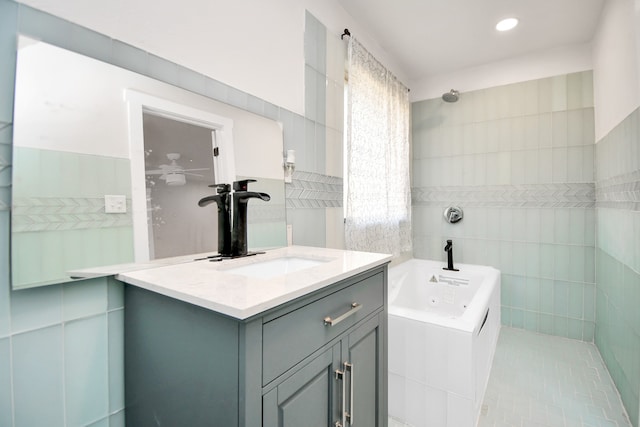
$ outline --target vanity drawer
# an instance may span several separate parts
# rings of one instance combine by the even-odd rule
[[[268,322],[263,325],[263,385],[267,384],[285,371],[371,313],[382,307],[384,303],[384,274],[381,272],[284,315]],[[331,318],[333,325],[326,323],[324,318]],[[359,305],[354,307],[354,303]]]

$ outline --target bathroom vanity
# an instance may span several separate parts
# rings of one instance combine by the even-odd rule
[[[118,279],[128,284],[125,289],[125,359],[126,423],[137,427],[152,426],[387,426],[387,264],[390,259],[388,255],[294,246],[275,250],[256,256],[214,263],[203,260],[120,274]]]

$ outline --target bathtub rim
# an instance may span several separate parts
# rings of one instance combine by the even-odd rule
[[[416,264],[427,266],[431,271],[449,273],[442,268],[447,266],[445,262],[415,258],[411,258],[398,264],[390,266],[388,274],[389,282],[388,290],[389,294],[388,308],[388,314],[420,322],[428,323],[469,333],[477,334],[481,328],[487,309],[491,315],[490,300],[495,291],[500,292],[501,272],[494,267],[483,265],[458,263],[454,266],[460,270],[459,274],[469,273],[475,275],[482,274],[483,280],[462,316],[452,318],[432,312],[419,310],[396,306],[393,303],[403,284],[394,286],[395,274],[406,272]],[[497,312],[492,314],[499,316],[500,307],[496,307]]]

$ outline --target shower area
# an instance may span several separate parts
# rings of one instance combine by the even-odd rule
[[[607,385],[597,385],[595,395],[589,391],[589,379],[578,380],[594,413],[564,408],[556,402],[566,424],[543,423],[524,414],[522,419],[546,425],[638,425],[638,389],[640,381],[640,318],[631,306],[640,304],[638,234],[640,227],[636,189],[639,175],[637,109],[605,137],[595,141],[593,71],[586,71],[462,93],[452,89],[441,97],[412,103],[412,209],[414,257],[443,260],[444,241],[451,238],[456,245],[456,262],[494,266],[502,271],[501,313],[503,329],[480,425],[505,425],[504,417],[492,418],[500,404],[496,396],[516,395],[527,388],[503,390],[509,379],[536,371],[536,365],[562,365],[562,354],[590,354],[585,369]],[[453,225],[443,220],[442,211],[451,205],[464,208],[464,220]],[[540,357],[528,367],[517,363],[518,346]],[[538,376],[544,391],[559,375],[540,371]],[[531,345],[547,340],[548,355]],[[621,413],[620,398],[632,424]],[[529,403],[526,412],[531,415],[534,403]],[[535,404],[551,405],[534,399]],[[567,383],[573,383],[567,370]],[[612,410],[610,402],[619,404]]]
[[[441,97],[412,104],[413,136],[412,218],[415,257],[441,260],[445,240],[454,240],[457,262],[495,266],[502,272],[502,317],[504,325],[586,341],[593,341],[595,326],[595,208],[593,79],[591,71],[587,71],[459,94],[454,90]],[[453,205],[464,208],[464,220],[453,224],[442,220],[443,209]]]

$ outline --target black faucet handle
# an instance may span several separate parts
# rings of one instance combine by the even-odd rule
[[[228,193],[231,191],[231,187],[230,184],[221,183],[219,184],[212,184],[207,187],[218,189],[215,191],[219,194],[224,193]]]
[[[233,184],[233,190],[236,191],[247,191],[248,187],[248,183],[253,182],[257,182],[257,180],[253,179],[245,179],[247,180],[243,180],[235,181]]]

